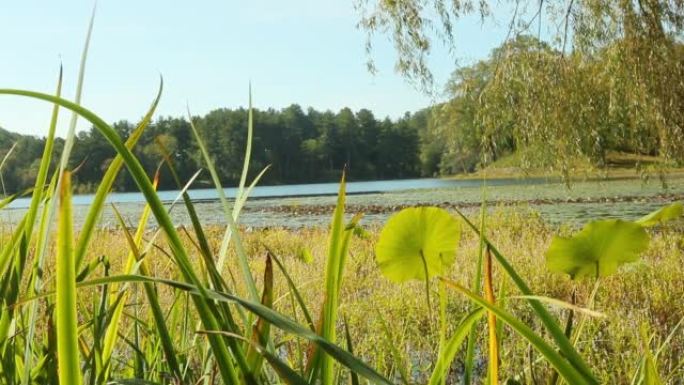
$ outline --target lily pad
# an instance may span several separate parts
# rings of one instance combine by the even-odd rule
[[[634,222],[630,222],[619,220],[602,220],[591,222],[573,237],[554,237],[546,255],[547,266],[550,271],[568,273],[573,279],[585,277],[604,277],[615,273],[621,264],[638,261],[641,253],[648,247],[649,237],[643,226]]]
[[[650,227],[662,223],[680,218],[681,218],[684,212],[684,205],[680,202],[675,202],[658,210],[644,216],[635,222],[646,227]]]
[[[447,211],[437,207],[418,207],[404,209],[390,218],[383,229],[375,249],[376,260],[383,274],[389,279],[395,282],[402,282],[412,279],[423,280],[435,276],[442,275],[454,262],[460,236],[460,223]]]

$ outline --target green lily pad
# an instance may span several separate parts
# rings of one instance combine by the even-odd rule
[[[436,207],[417,207],[405,209],[394,215],[388,220],[381,233],[380,238],[375,248],[376,260],[383,274],[389,279],[395,282],[403,282],[411,279],[426,280],[426,268],[429,277],[442,275],[454,262],[460,236],[460,223],[446,210]]]
[[[648,227],[654,226],[661,223],[681,218],[684,212],[684,205],[680,202],[675,202],[658,210],[644,216],[635,222],[643,226]]]
[[[619,220],[601,220],[588,223],[581,231],[571,238],[555,236],[546,254],[546,264],[550,271],[568,273],[573,279],[585,277],[604,277],[615,273],[621,264],[638,261],[641,253],[648,247],[649,237],[643,226],[636,223]]]

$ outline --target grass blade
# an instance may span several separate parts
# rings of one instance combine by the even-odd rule
[[[433,370],[429,383],[429,385],[438,385],[446,380],[449,368],[465,338],[469,335],[472,328],[475,324],[484,314],[484,309],[480,308],[468,314],[460,323],[452,336],[446,341],[444,349],[441,353]]]
[[[107,169],[95,193],[87,215],[82,227],[76,248],[76,253],[77,269],[81,265],[96,224],[103,209],[107,194],[109,193],[118,174],[124,163],[121,154],[118,153]],[[146,114],[136,128],[130,135],[125,144],[128,149],[132,150],[135,145],[138,141],[151,121],[160,100],[163,89],[163,79],[160,79],[160,83],[157,94]]]
[[[296,285],[282,263],[273,251],[268,246],[264,245],[267,251],[270,255],[272,259],[280,269],[284,276],[290,289],[291,290],[303,313],[307,323],[312,331],[316,332],[313,319]]]
[[[27,244],[31,241],[35,221],[40,203],[43,199],[43,193],[50,164],[51,156],[54,147],[55,135],[59,112],[59,104],[54,104],[47,137],[34,187],[34,191],[28,211],[26,215],[27,219],[25,229]],[[29,381],[30,369],[33,366],[30,346],[33,341],[33,337],[35,333],[35,321],[37,310],[37,304],[33,303],[29,311],[28,320],[28,327],[24,358],[25,368],[22,379],[22,384],[27,385]],[[32,293],[39,289],[40,283],[40,277],[37,273],[41,267],[45,257],[42,253],[36,260],[31,277],[32,282],[28,286],[29,293]],[[61,93],[63,78],[63,71],[61,65],[55,94],[59,97]],[[45,231],[42,225],[39,234],[40,238]],[[37,250],[44,250],[41,246]],[[39,241],[37,245],[42,245]]]
[[[472,380],[475,361],[475,347],[477,336],[477,330],[473,327],[470,331],[468,338],[464,367],[464,385],[470,385]],[[485,243],[483,237],[479,237],[478,258],[476,266],[476,270],[471,289],[474,293],[479,293],[481,289],[482,274],[482,270],[484,258],[484,253]],[[486,204],[486,190],[483,190],[483,198],[480,210],[480,234],[484,234],[485,230]]]
[[[493,312],[489,311],[487,315],[488,327],[488,354],[489,374],[490,384],[498,385],[498,372],[499,350],[497,335],[497,327],[496,316]],[[486,253],[484,282],[485,294],[486,300],[493,305],[496,304],[493,286],[492,261],[491,253],[487,247]]]
[[[0,163],[0,182],[2,189],[2,195],[5,196],[7,195],[3,177],[2,176],[2,170],[6,162],[10,157],[17,146],[19,142],[15,142],[10,148],[6,154],[5,155]]]
[[[341,273],[343,266],[343,257],[341,252],[344,248],[343,243],[344,229],[343,225],[346,193],[345,177],[345,173],[343,172],[339,187],[338,197],[332,220],[327,262],[326,263],[325,296],[323,307],[323,311],[322,328],[320,333],[323,338],[334,343],[336,339],[336,324],[338,312],[339,292],[341,277]],[[321,362],[321,383],[324,385],[332,385],[334,380],[334,371],[332,358],[328,356],[323,356]]]
[[[59,104],[63,107],[77,112],[96,127],[122,157],[131,175],[149,204],[160,226],[166,234],[169,245],[175,260],[185,280],[192,283],[204,294],[206,289],[195,272],[178,233],[160,199],[156,193],[140,162],[123,143],[114,129],[98,116],[88,109],[67,100],[47,94],[31,91],[11,89],[0,89],[0,94],[11,95],[18,95],[46,101]],[[228,384],[235,384],[239,383],[235,370],[224,340],[218,336],[208,336],[213,353],[216,357],[223,380]],[[206,329],[217,330],[218,324],[210,304],[205,301],[206,295],[198,297],[193,297],[199,315]]]
[[[170,333],[166,325],[165,319],[158,298],[157,293],[152,283],[147,282],[143,283],[146,294],[159,336],[159,338],[169,366],[173,374],[178,380],[182,379],[182,375],[174,349]],[[141,256],[137,245],[140,243],[140,239],[134,239],[126,227],[122,217],[116,208],[112,206],[116,216],[125,235],[130,249],[134,257],[139,263],[139,268],[143,274],[148,275],[147,267]],[[111,358],[111,354],[112,348],[109,349],[107,359]],[[124,301],[120,301],[122,311]],[[144,220],[141,219],[141,225]]]
[[[520,335],[531,343],[539,353],[543,355],[548,362],[552,365],[565,380],[574,385],[580,385],[591,384],[587,379],[560,354],[541,337],[530,328],[512,315],[494,304],[479,296],[455,282],[442,278],[446,285],[465,295],[468,299],[492,312],[501,320],[507,324]]]
[[[76,294],[75,265],[73,250],[73,234],[71,202],[71,174],[67,170],[62,177],[64,182],[60,191],[60,202],[57,247],[56,274],[56,320],[59,374],[59,384],[71,384],[78,385],[82,384],[79,358],[78,339],[77,301]]]
[[[287,333],[291,333],[299,337],[311,341],[341,364],[375,384],[392,385],[389,380],[348,352],[294,321],[270,308],[229,293],[218,292],[204,288],[199,288],[189,283],[140,275],[120,275],[93,279],[78,283],[77,288],[84,288],[114,283],[135,282],[141,282],[160,283],[190,293],[194,297],[202,297],[207,300],[237,304],[255,315],[264,319],[272,325]],[[46,293],[35,297],[18,302],[24,303],[46,297],[55,293]]]
[[[349,328],[348,321],[347,323],[346,318],[343,323],[345,332],[345,338],[347,342],[347,349],[350,354],[354,354],[353,351],[353,344],[351,334]],[[350,379],[351,385],[360,385],[359,379],[357,374],[353,371],[350,375]]]
[[[563,329],[551,315],[541,302],[533,299],[528,299],[528,302],[549,332],[563,354],[582,375],[589,384],[599,384],[599,382],[593,374],[589,367],[566,336]],[[477,227],[459,210],[455,210],[458,214],[485,243],[493,255],[521,292],[525,295],[533,295],[531,290],[509,262],[487,238],[484,234],[481,234]]]
[[[259,301],[259,296],[247,259],[246,252],[237,233],[237,226],[231,209],[222,186],[220,180],[207,149],[193,121],[191,114],[188,112],[190,124],[199,147],[211,176],[223,208],[225,217],[228,222],[229,229],[231,236],[235,244],[238,257],[238,263],[249,294],[249,298],[255,301]],[[225,255],[219,255],[219,260],[217,264],[218,271],[221,272],[225,262]]]
[[[247,361],[254,376],[258,376],[263,362],[263,356],[255,346],[266,346],[269,341],[270,325],[261,318],[254,325],[251,337],[253,343],[250,344],[246,355]],[[269,253],[267,253],[264,274],[264,285],[261,304],[269,308],[273,308],[273,268],[271,258]]]
[[[242,336],[232,333],[221,331],[199,331],[199,333],[210,334],[218,334],[237,339],[249,344],[251,350],[252,350],[257,354],[263,357],[273,368],[281,380],[283,380],[286,384],[295,385],[311,385],[297,373],[286,363],[274,354],[271,353],[261,345],[260,345],[254,341],[250,341]]]
[[[110,359],[119,333],[120,320],[128,297],[127,288],[122,286],[120,294],[121,297],[112,311],[111,320],[104,333],[104,340],[102,346],[102,358],[106,372],[105,378],[109,378]],[[150,209],[149,205],[145,205],[142,212],[134,238],[130,235],[120,214],[114,205],[112,207],[123,231],[126,236],[130,250],[126,262],[124,269],[124,274],[131,274],[135,272],[134,268],[136,264],[141,258],[138,251],[148,220],[150,213]],[[158,168],[153,184],[156,190],[159,180],[159,170]],[[117,288],[114,284],[111,289],[115,292]]]

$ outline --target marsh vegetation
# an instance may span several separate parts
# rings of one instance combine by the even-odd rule
[[[23,148],[14,143],[3,153],[0,171],[9,166],[16,150],[32,171],[4,191],[0,209],[12,217],[0,230],[0,383],[5,384],[403,384],[681,384],[684,377],[683,230],[682,178],[666,179],[666,169],[682,165],[682,10],[682,2],[570,2],[560,19],[565,33],[551,43],[523,34],[529,27],[515,29],[518,3],[511,29],[518,31],[486,60],[455,72],[451,99],[423,116],[421,136],[408,117],[397,122],[378,122],[372,115],[350,112],[302,115],[297,109],[260,112],[250,106],[244,110],[215,112],[201,118],[153,120],[163,91],[163,80],[144,117],[136,124],[110,124],[80,103],[92,18],[73,100],[62,98],[62,70],[53,93],[1,88],[0,96],[28,99],[53,106],[46,137]],[[435,11],[446,41],[453,40],[451,25],[463,12],[487,14],[486,3],[409,0],[358,3],[375,11],[362,14],[360,26],[371,33],[389,29],[400,53],[398,70],[427,88],[432,80],[424,59],[429,50],[423,12]],[[398,176],[480,170],[486,182],[487,170],[512,166],[527,170],[532,164],[560,176],[563,187],[539,199],[533,183],[513,191],[505,186],[406,194],[401,192],[351,198],[346,195],[348,177]],[[317,168],[319,179],[337,179],[336,193],[307,206],[283,198],[270,205],[248,200],[260,181],[299,180],[292,166]],[[627,160],[640,181],[613,181],[620,194],[599,192],[595,180],[566,191],[582,171],[607,173],[610,159]],[[244,215],[260,207],[284,217],[298,216],[299,209],[327,220],[295,228],[272,221],[258,228],[245,226]],[[132,211],[107,200],[113,189],[139,190],[138,205]],[[201,208],[188,191],[198,183],[215,189],[214,205]],[[586,205],[574,221],[550,217],[544,208]],[[65,139],[55,136],[59,115],[71,115]],[[268,141],[284,143],[289,151],[253,151]],[[84,205],[75,209],[74,190],[94,190]],[[98,161],[88,163],[82,144],[97,146]],[[279,126],[311,128],[279,137]],[[396,164],[380,162],[379,154],[390,155],[401,152]],[[92,131],[76,134],[78,119],[87,121]],[[227,198],[224,183],[237,185],[234,196]],[[371,146],[370,125],[380,139]],[[657,193],[647,180],[658,175]],[[532,20],[542,19],[543,1]],[[10,209],[23,198],[24,209]],[[214,136],[223,129],[229,139]],[[272,128],[264,135],[255,127]]]

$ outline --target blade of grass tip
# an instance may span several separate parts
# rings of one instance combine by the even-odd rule
[[[488,321],[488,342],[489,351],[488,363],[489,371],[488,375],[490,380],[490,384],[498,385],[498,363],[499,359],[497,335],[496,315],[493,312],[489,311],[487,315]],[[496,303],[493,286],[492,259],[490,250],[487,247],[485,255],[485,297],[487,301],[494,305]]]
[[[30,244],[36,217],[40,203],[43,199],[43,191],[47,178],[52,153],[54,145],[55,135],[59,112],[59,105],[54,103],[49,128],[38,172],[34,186],[34,191],[27,215],[27,220],[25,230],[27,241]],[[33,338],[35,330],[37,307],[37,303],[33,303],[29,309],[27,334],[24,359],[25,367],[21,383],[25,385],[29,384],[30,371],[33,366],[30,346],[33,344]],[[37,291],[40,284],[40,277],[37,271],[42,267],[38,261],[44,260],[44,256],[39,256],[36,260],[28,290],[30,296]],[[60,97],[63,81],[63,70],[61,64],[60,67],[55,96]],[[41,247],[35,250],[45,250]],[[39,230],[39,237],[43,231]]]
[[[249,87],[248,121],[247,130],[247,138],[242,171],[233,209],[233,219],[237,222],[241,211],[253,187],[270,166],[266,166],[259,175],[255,178],[247,191],[244,191],[248,172],[251,155],[253,132],[253,115],[252,92],[251,81]],[[225,232],[220,249],[218,262],[219,268],[221,272],[227,256],[228,247],[231,239],[232,229],[229,225]]]
[[[494,313],[501,321],[506,323],[515,331],[533,345],[538,352],[545,357],[545,358],[565,380],[574,385],[580,385],[591,384],[571,363],[567,361],[565,357],[559,353],[542,338],[529,327],[509,313],[492,303],[474,293],[455,282],[441,277],[448,287],[452,288],[466,296],[468,299]]]
[[[541,302],[529,298],[528,302],[549,332],[563,354],[582,375],[589,384],[598,384],[599,382],[594,375],[589,367],[566,336],[563,329],[551,315]],[[475,225],[459,210],[455,209],[457,213],[476,234],[478,234],[485,243],[499,263],[521,292],[525,295],[533,295],[531,290],[509,262],[487,238],[484,234],[480,233]]]
[[[469,333],[467,345],[465,361],[464,380],[464,385],[470,385],[473,375],[475,356],[475,347],[477,335],[477,330],[473,327]],[[479,237],[478,259],[477,262],[475,275],[471,289],[474,293],[479,293],[481,289],[482,273],[482,268],[483,264],[485,243],[482,237]],[[480,211],[480,234],[485,234],[486,203],[486,190],[483,188],[483,199]]]
[[[114,129],[98,116],[91,111],[70,101],[47,94],[31,91],[11,89],[0,89],[0,94],[23,96],[59,104],[63,107],[77,112],[91,123],[100,132],[122,157],[134,180],[150,205],[157,221],[166,234],[170,249],[184,279],[194,284],[203,295],[198,297],[193,297],[199,315],[207,329],[216,330],[218,325],[215,317],[211,310],[213,305],[205,300],[206,289],[194,270],[189,258],[187,251],[184,247],[179,235],[159,197],[154,190],[151,183],[140,162],[124,144]],[[210,337],[209,339],[220,370],[221,376],[227,384],[239,384],[236,373],[224,340],[219,337]]]
[[[58,354],[59,378],[60,384],[71,384],[78,385],[82,384],[78,345],[78,330],[75,267],[73,251],[73,232],[71,204],[71,181],[70,174],[67,170],[62,176],[63,184],[60,193],[60,206],[57,245],[56,276],[56,323]]]
[[[257,322],[253,327],[251,338],[253,343],[249,345],[246,355],[248,364],[254,376],[258,378],[264,358],[260,353],[258,349],[254,345],[265,346],[269,343],[270,324],[260,317]],[[261,303],[264,306],[271,308],[273,307],[273,271],[272,260],[269,253],[267,252],[264,273],[264,285]]]
[[[0,163],[0,183],[2,187],[2,191],[3,197],[7,195],[3,177],[2,174],[2,170],[7,160],[12,154],[19,142],[15,142],[10,148],[3,158],[1,162]]]
[[[323,338],[335,344],[336,336],[336,325],[339,302],[339,284],[342,259],[341,251],[342,247],[344,227],[343,225],[346,195],[345,172],[343,171],[339,187],[337,203],[333,215],[331,223],[331,231],[329,241],[328,257],[326,262],[325,297],[323,305],[323,320],[321,334]],[[321,358],[321,383],[324,385],[332,385],[334,378],[334,369],[332,358],[326,355]]]
[[[76,110],[72,110],[72,114],[59,163],[56,186],[54,191],[61,191],[62,178],[67,167],[73,145],[75,138],[75,131],[78,118],[78,114]],[[92,10],[84,45],[81,56],[75,95],[74,104],[79,105],[81,100],[87,59],[92,33],[96,11],[96,2]],[[48,223],[46,228],[48,232],[45,235],[45,240],[42,247],[38,252],[38,268],[42,268],[47,251],[46,249],[49,244],[50,234],[49,230],[52,224],[55,213],[55,205],[54,201],[50,201],[48,210],[47,219]],[[56,109],[60,104],[53,101]],[[78,258],[76,258],[76,268],[78,271]],[[61,99],[61,96],[57,95],[54,99]]]
[[[238,257],[238,262],[249,294],[249,298],[255,301],[259,301],[259,296],[248,262],[246,252],[237,232],[237,226],[233,217],[231,208],[224,191],[219,178],[207,149],[194,123],[190,112],[188,109],[188,116],[191,128],[212,178],[214,184],[224,211],[224,213],[234,240]],[[224,265],[225,259],[222,262],[220,254],[217,266],[218,271],[221,272]]]
[[[43,197],[43,189],[47,181],[47,177],[54,144],[56,128],[59,114],[59,105],[54,103],[48,133],[45,143],[37,176],[34,185],[34,193],[31,200],[27,216],[26,228],[27,239],[29,242],[37,213],[38,207]],[[58,98],[60,96],[63,82],[63,71],[61,65],[58,77],[57,88],[55,94]]]
[[[15,193],[8,196],[7,196],[1,200],[0,201],[0,210],[12,203],[13,201],[22,196],[26,195],[31,192],[33,191],[33,189],[29,189],[24,191]]]
[[[111,189],[124,163],[121,155],[117,154],[113,161],[109,165],[95,193],[87,215],[81,229],[76,249],[76,253],[77,269],[81,265],[96,224],[99,220],[107,195]],[[129,136],[124,145],[130,150],[132,150],[150,123],[160,100],[164,86],[163,78],[160,78],[160,84],[156,95],[146,114]]]
[[[464,318],[459,324],[454,333],[445,343],[445,346],[438,359],[429,381],[429,385],[438,385],[445,382],[451,364],[454,360],[457,353],[465,338],[469,335],[471,330],[475,323],[481,319],[484,314],[484,308],[478,308],[468,314]]]
[[[59,164],[58,172],[59,178],[57,182],[57,191],[61,191],[62,177],[67,166],[75,140],[75,132],[79,114],[75,111],[72,111],[72,113]],[[93,29],[96,10],[96,2],[93,7],[85,40],[84,46],[82,51],[74,101],[74,104],[80,105],[82,94],[87,58]],[[51,213],[50,218],[54,217]]]
[[[350,221],[345,227],[342,240],[339,251],[339,257],[337,281],[337,294],[338,298],[341,290],[342,281],[344,269],[346,263],[346,259],[348,255],[348,251],[354,229],[358,226],[358,224],[363,217],[363,213],[357,213]]]
[[[252,87],[250,81],[249,88],[248,117],[248,123],[247,138],[245,152],[245,157],[243,162],[243,166],[240,179],[238,193],[236,197],[239,198],[243,196],[245,186],[250,162],[252,146],[253,130],[253,115],[252,92]],[[234,207],[234,211],[237,209]]]
[[[271,165],[268,165],[262,169],[253,180],[244,193],[240,197],[236,202],[234,218],[238,218],[241,212],[241,211],[245,204],[253,189],[258,183],[265,173],[270,169]],[[223,238],[230,240],[230,236]]]

